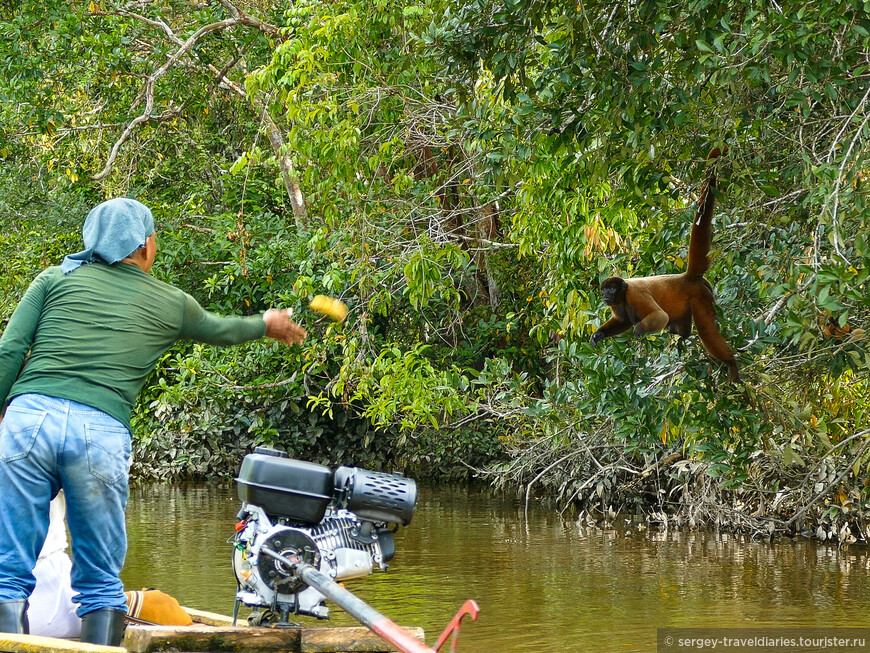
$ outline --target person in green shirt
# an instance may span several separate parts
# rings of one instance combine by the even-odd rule
[[[60,266],[50,267],[36,277],[14,312],[0,340],[0,408],[6,409],[0,425],[0,632],[27,632],[26,605],[35,583],[32,572],[49,526],[49,503],[62,487],[66,496],[73,553],[72,586],[82,623],[82,642],[119,645],[127,601],[119,576],[127,549],[125,520],[131,448],[130,416],[136,396],[159,358],[176,340],[185,339],[224,346],[266,337],[293,345],[301,343],[308,334],[292,320],[292,311],[272,309],[256,316],[218,316],[203,309],[189,294],[150,275],[157,249],[153,217],[149,208],[134,199],[118,198],[101,203],[89,213],[82,229],[86,250],[66,257]]]

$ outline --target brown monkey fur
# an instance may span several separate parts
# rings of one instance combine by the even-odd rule
[[[594,347],[603,339],[623,333],[633,326],[636,335],[662,331],[667,327],[670,332],[688,338],[694,321],[699,337],[710,356],[727,364],[731,382],[739,382],[740,378],[734,354],[719,331],[715,321],[714,299],[711,285],[703,276],[709,267],[708,257],[712,239],[712,219],[715,202],[716,175],[714,165],[701,191],[701,197],[691,232],[687,267],[684,273],[625,279],[611,276],[601,284],[604,303],[611,307],[613,316],[592,335],[591,343]],[[722,152],[715,147],[707,157],[708,162],[717,159]]]

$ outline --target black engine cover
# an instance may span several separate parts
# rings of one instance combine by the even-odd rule
[[[320,523],[333,496],[333,471],[325,466],[283,457],[277,451],[258,448],[255,453],[245,456],[239,474],[236,478],[239,500],[259,506],[271,517],[282,517],[302,524],[311,525]]]

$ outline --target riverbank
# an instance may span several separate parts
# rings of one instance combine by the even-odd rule
[[[862,498],[862,488],[850,486],[845,478],[853,471],[848,458],[830,456],[798,464],[785,465],[781,456],[757,454],[745,478],[738,480],[717,474],[715,464],[686,458],[680,450],[664,450],[646,466],[632,465],[625,454],[609,461],[600,447],[596,456],[577,454],[535,458],[533,468],[528,452],[513,452],[513,463],[483,467],[464,466],[465,477],[452,477],[410,468],[400,469],[420,483],[440,487],[474,487],[485,491],[489,487],[517,497],[525,512],[539,504],[556,515],[568,516],[588,526],[610,528],[621,519],[654,530],[691,530],[743,534],[759,540],[798,537],[844,545],[867,545],[870,541],[870,508]],[[212,451],[187,445],[183,455],[198,461],[209,457],[220,462],[204,476],[191,478],[182,458],[160,461],[159,452],[143,450],[143,441],[134,442],[134,482],[142,486],[156,481],[204,481],[229,488],[241,462],[242,451]],[[316,461],[333,464],[319,456]],[[161,474],[148,475],[157,468]]]
[[[689,529],[746,534],[755,539],[771,540],[782,537],[801,537],[842,545],[870,543],[870,508],[865,497],[867,484],[850,484],[846,477],[852,476],[855,460],[830,456],[785,465],[782,456],[759,453],[748,467],[745,477],[737,479],[717,474],[716,463],[687,459],[681,451],[664,451],[646,467],[632,467],[622,458],[619,463],[602,464],[603,457],[572,455],[572,469],[550,464],[529,481],[524,481],[521,464],[497,473],[481,473],[502,488],[518,487],[527,507],[534,498],[562,513],[574,514],[587,525],[609,525],[621,517],[659,529]],[[588,476],[578,478],[570,471],[575,468],[590,469]]]

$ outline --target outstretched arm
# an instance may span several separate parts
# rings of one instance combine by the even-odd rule
[[[268,337],[292,345],[299,344],[307,337],[307,332],[292,320],[292,309],[269,309],[263,315],[241,316],[221,316],[205,311],[190,295],[185,295],[186,303],[183,324],[179,337],[220,346],[234,345],[264,337]]]
[[[289,345],[301,344],[307,336],[307,331],[296,323],[292,321],[292,309],[269,309],[263,315],[263,320],[266,324],[266,329],[265,336],[277,340],[282,341]]]
[[[627,320],[623,320],[614,314],[611,318],[600,327],[592,336],[590,343],[593,347],[597,347],[598,343],[602,340],[622,333],[628,330],[633,325]]]

